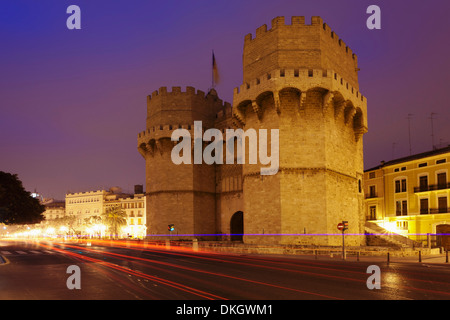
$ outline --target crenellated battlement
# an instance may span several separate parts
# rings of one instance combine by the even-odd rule
[[[148,100],[162,95],[180,94],[193,95],[198,96],[204,98],[206,97],[205,92],[200,90],[196,90],[194,87],[188,86],[187,86],[185,91],[182,91],[181,87],[179,86],[173,86],[171,91],[167,91],[167,87],[164,86],[159,88],[159,90],[157,90],[153,91],[151,95],[148,96]]]
[[[255,38],[251,33],[247,34],[244,38],[245,45],[256,39],[260,37],[264,37],[267,33],[283,28],[292,28],[305,27],[322,29],[323,34],[327,35],[328,39],[335,43],[337,47],[341,48],[346,53],[353,59],[357,59],[356,55],[352,51],[345,43],[342,39],[340,39],[332,29],[325,23],[321,17],[315,16],[311,17],[311,24],[305,24],[305,16],[291,16],[291,24],[286,24],[284,16],[280,16],[275,18],[271,22],[271,28],[267,30],[267,25],[265,24],[256,29]]]
[[[232,107],[229,103],[225,102],[218,97],[214,88],[205,94],[205,92],[188,86],[184,91],[179,87],[172,87],[171,92],[166,87],[162,87],[147,97],[147,118],[146,129],[149,130],[163,126],[172,126],[176,128],[182,125],[191,123],[193,125],[194,121],[203,121],[206,127],[212,127],[218,112]]]
[[[293,16],[290,24],[286,24],[284,17],[277,17],[272,20],[270,30],[266,24],[256,29],[255,38],[249,33],[244,39],[244,57],[243,61],[244,73],[244,83],[251,79],[259,77],[264,70],[271,70],[279,68],[287,68],[334,69],[350,82],[354,88],[358,88],[358,77],[357,56],[353,52],[320,17],[311,17],[311,24],[305,24],[305,17]]]
[[[164,86],[152,92],[152,94],[147,96],[147,101],[149,102],[158,98],[167,98],[180,96],[197,98],[204,99],[204,100],[218,102],[224,106],[228,103],[223,101],[217,97],[217,93],[214,92],[213,94],[207,93],[201,90],[197,90],[193,87],[187,86],[185,91],[182,90],[180,86],[173,86],[170,91]]]
[[[267,25],[265,24],[261,26],[256,29],[256,35],[255,33],[256,38],[260,36],[264,36],[265,33],[276,30],[283,27],[297,27],[312,26],[323,25],[322,18],[313,16],[311,19],[311,25],[306,25],[304,16],[291,16],[291,24],[286,24],[284,16],[279,16],[271,19],[271,28],[267,30]],[[245,42],[255,40],[250,32],[244,37]]]
[[[156,127],[154,126],[143,131],[138,134],[138,146],[143,143],[148,143],[148,141],[153,140],[165,139],[166,138],[171,139],[172,134],[174,130],[183,129],[188,130],[192,137],[194,133],[194,124],[188,124],[180,125],[163,125]],[[201,133],[204,134],[204,128]]]

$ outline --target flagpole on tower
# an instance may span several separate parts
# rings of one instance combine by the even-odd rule
[[[214,89],[216,84],[218,83],[219,79],[218,70],[216,61],[214,53],[214,50],[212,50],[212,77],[211,82],[212,80],[212,89]]]
[[[212,49],[212,68],[211,79],[212,83],[211,88],[213,89],[215,87],[214,80],[214,69],[215,59],[214,52]]]

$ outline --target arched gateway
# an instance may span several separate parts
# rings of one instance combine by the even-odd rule
[[[242,211],[238,211],[232,215],[230,222],[230,235],[231,233],[230,240],[233,241],[242,241],[243,239],[244,228],[243,221],[243,213]]]

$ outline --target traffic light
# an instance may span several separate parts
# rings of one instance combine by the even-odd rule
[[[348,221],[342,221],[344,227],[343,228],[344,231],[348,229]]]
[[[175,230],[174,225],[175,224],[169,224],[168,227],[168,231],[172,232],[173,231]]]

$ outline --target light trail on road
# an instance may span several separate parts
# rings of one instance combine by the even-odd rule
[[[276,270],[278,271],[298,273],[306,274],[314,276],[334,278],[365,283],[367,279],[367,272],[347,270],[349,268],[356,268],[360,269],[360,267],[345,266],[346,269],[342,268],[342,265],[299,260],[295,263],[265,259],[258,257],[247,258],[239,256],[235,256],[231,255],[226,257],[242,261],[240,262],[222,259],[215,257],[206,257],[186,248],[183,248],[182,252],[191,251],[190,254],[185,253],[175,252],[172,250],[164,252],[174,255],[186,257],[217,261],[225,263],[231,263],[249,266]],[[357,279],[348,277],[332,275],[327,274],[310,272],[302,270],[296,270],[276,267],[263,265],[255,264],[256,261],[263,261],[271,264],[284,265],[295,267],[301,266],[306,268],[336,272],[344,272],[362,276],[364,279]],[[414,281],[428,283],[450,286],[450,282],[437,281],[426,279],[426,280],[408,277],[403,277],[404,280]],[[165,250],[156,250],[122,246],[116,246],[122,248],[141,251],[153,252],[158,253]],[[434,291],[437,293],[448,295],[450,292]],[[424,289],[418,289],[405,286],[406,289],[422,290]],[[122,256],[134,259],[142,259],[131,256]],[[176,264],[171,266],[182,268]],[[108,253],[104,254],[118,255],[119,254]],[[155,264],[160,262],[152,260]],[[411,272],[406,272],[404,273],[415,274]]]
[[[148,263],[155,264],[154,263],[170,267],[178,268],[183,270],[196,272],[235,280],[247,282],[254,284],[266,286],[284,290],[297,292],[299,293],[322,297],[323,298],[330,299],[341,300],[341,298],[324,294],[308,291],[287,287],[270,283],[253,280],[224,274],[221,273],[211,272],[199,269],[191,268],[174,264],[149,259],[126,255],[108,252],[105,252],[100,250],[84,248],[80,249],[80,247],[78,246],[69,245],[65,244],[66,247],[70,247],[79,250],[83,250],[96,253],[101,255],[105,255],[118,257],[122,258],[135,260],[144,261]],[[223,262],[234,263],[225,260],[217,260]],[[98,262],[104,262],[101,260],[96,259]],[[131,269],[126,269],[127,273]],[[252,266],[251,264],[247,264],[245,265]],[[172,255],[172,252],[168,253]],[[226,298],[218,297],[224,299]]]
[[[16,262],[33,263],[32,256],[40,248],[60,253],[61,259],[65,256],[74,259],[75,263],[83,263],[83,277],[96,285],[89,285],[86,294],[95,294],[95,288],[100,284],[108,288],[108,283],[117,283],[113,292],[132,299],[171,300],[188,299],[217,300],[241,299],[262,300],[288,300],[321,299],[334,300],[359,299],[450,299],[449,269],[444,264],[432,265],[417,263],[387,263],[377,260],[381,273],[381,290],[369,290],[368,285],[368,266],[377,264],[377,261],[345,261],[329,258],[317,260],[310,256],[283,256],[240,255],[229,253],[206,252],[188,247],[165,246],[134,242],[96,240],[64,241],[42,239],[25,241],[7,250],[26,250],[29,256],[17,254]],[[41,255],[36,255],[43,258],[35,261],[39,264],[50,260]]]
[[[368,276],[365,272],[343,269],[343,265],[332,265],[332,267],[323,263],[302,261],[294,263],[264,259],[260,258],[254,259],[231,255],[227,256],[227,260],[213,255],[209,256],[201,255],[195,252],[187,250],[183,248],[182,252],[167,251],[160,248],[158,250],[145,248],[127,247],[119,246],[114,247],[135,251],[164,254],[175,256],[199,259],[249,267],[253,267],[282,272],[288,272],[322,278],[327,278],[360,283],[365,285]],[[176,264],[145,258],[110,252],[89,248],[83,248],[85,251],[117,258],[136,261],[135,263],[147,266],[150,264],[154,269],[156,264],[166,267],[176,268],[181,270],[194,272],[256,284],[311,295],[318,296],[329,299],[343,299],[338,297],[320,293],[293,288],[272,283],[254,280],[235,276],[227,274],[208,271],[201,269],[183,266]],[[401,288],[407,290],[450,296],[450,292],[415,287],[411,286],[401,285],[397,283],[386,283],[383,285],[396,289]],[[427,284],[436,284],[449,287],[450,283],[446,282],[420,279],[402,276],[402,280],[421,282]],[[317,271],[332,272],[335,274],[330,274],[294,269],[285,268],[288,267],[313,269]],[[358,276],[358,278],[339,275],[335,273],[346,273]],[[68,245],[64,245],[76,249],[80,249],[79,245]],[[261,262],[270,264],[269,265],[259,264]]]
[[[212,300],[217,299],[226,300],[226,298],[196,289],[170,280],[160,278],[127,268],[116,265],[109,262],[102,261],[102,260],[89,257],[66,250],[43,244],[39,243],[39,245],[71,256],[79,259],[97,263],[103,266],[123,272],[128,274],[132,274],[139,277],[157,282],[174,288],[180,290],[190,293],[203,298]],[[77,248],[79,251],[80,249],[78,246]]]

